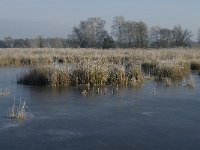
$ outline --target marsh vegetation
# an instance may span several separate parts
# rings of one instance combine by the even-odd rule
[[[20,98],[19,103],[18,105],[16,101],[15,102],[15,97],[14,100],[12,107],[9,108],[9,110],[8,115],[10,119],[25,119],[33,117],[32,113],[31,113],[29,108],[26,104],[26,102],[21,100]]]
[[[153,79],[163,81],[176,80],[180,80],[189,75],[192,70],[199,70],[200,58],[200,53],[199,49],[109,49],[105,50],[95,49],[0,49],[1,55],[0,60],[1,66],[29,66],[30,68],[18,78],[18,83],[34,85],[61,86],[73,86],[86,85],[93,86],[112,85],[136,87],[143,85],[145,77],[149,77]],[[12,58],[10,53],[13,53]]]
[[[35,149],[45,149],[47,144],[51,149],[59,149],[59,145],[66,144],[67,148],[72,145],[77,145],[77,140],[80,150],[86,143],[91,144],[91,139],[95,139],[93,142],[98,149],[101,145],[98,141],[102,141],[107,144],[112,146],[108,149],[116,149],[111,145],[116,145],[118,140],[124,142],[117,145],[118,148],[122,145],[127,145],[127,142],[133,142],[132,139],[139,139],[133,145],[133,150],[138,143],[148,143],[152,138],[152,134],[159,138],[154,141],[160,145],[159,149],[163,149],[163,144],[166,140],[172,143],[176,140],[180,142],[176,146],[178,147],[183,143],[190,148],[191,145],[184,141],[192,142],[197,141],[193,145],[198,147],[198,141],[195,140],[198,135],[198,117],[200,113],[199,108],[200,84],[200,79],[197,73],[183,79],[185,83],[170,86],[170,80],[174,84],[173,80],[166,78],[166,83],[171,87],[163,86],[163,82],[154,81],[150,80],[146,81],[142,88],[129,88],[117,86],[93,86],[83,85],[84,89],[79,86],[65,88],[61,87],[31,86],[25,86],[17,83],[16,75],[29,73],[29,69],[21,67],[2,67],[0,70],[0,84],[3,90],[6,86],[11,94],[5,97],[0,97],[0,133],[1,145],[6,149],[14,149],[17,147],[23,149],[25,144],[27,144]],[[23,97],[22,102],[26,99],[26,104],[34,115],[31,119],[22,119],[25,117],[18,117],[18,111],[10,111],[14,119],[10,119],[8,112],[8,108],[12,109],[12,106],[19,107],[20,103],[19,99]],[[64,64],[64,68],[70,68],[69,73],[76,66]],[[167,130],[168,131],[164,140],[158,136]],[[186,128],[192,132],[185,135],[185,134]],[[14,144],[7,143],[8,137]],[[144,77],[149,76],[142,70]],[[13,100],[14,95],[16,97],[15,106]],[[109,136],[117,137],[114,141]],[[41,68],[50,65],[40,65]],[[57,65],[62,70],[63,65]],[[192,88],[194,81],[196,86]],[[41,144],[46,145],[41,148]],[[153,127],[149,130],[148,126]],[[165,146],[169,149],[172,147]],[[33,142],[36,138],[37,142]],[[31,111],[26,109],[26,112]],[[31,136],[32,139],[28,140]],[[57,68],[55,66],[51,68]]]
[[[3,88],[5,89],[0,89],[0,97],[8,96],[10,94],[10,90],[7,88]]]

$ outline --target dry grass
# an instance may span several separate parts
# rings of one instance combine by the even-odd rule
[[[168,78],[172,80],[178,80],[182,79],[186,76],[190,74],[190,66],[186,63],[182,63],[183,62],[179,63],[170,63],[160,64],[160,65],[156,67],[155,75],[157,79],[162,80],[164,78]]]
[[[111,49],[107,50],[93,49],[45,49],[0,49],[0,66],[19,66],[30,65],[34,66],[44,64],[50,64],[57,60],[58,62],[63,63],[77,63],[89,61],[94,60],[98,60],[107,63],[107,62],[115,64],[124,65],[128,66],[132,64],[153,63],[155,64],[161,61],[166,61],[181,62],[179,61],[190,63],[194,62],[196,63],[200,63],[200,49]]]
[[[82,63],[74,66],[63,66],[65,65],[54,66],[38,67],[30,69],[27,73],[25,73],[18,79],[18,83],[32,85],[38,85],[55,86],[53,87],[60,86],[78,86],[85,85],[93,87],[100,86],[108,85],[119,86],[141,86],[144,82],[144,78],[143,74],[141,70],[142,69],[137,66],[134,67],[130,70],[128,70],[124,69],[124,66],[115,65],[111,64],[107,65],[93,62],[88,63],[88,61],[86,64]]]
[[[55,67],[36,67],[32,68],[21,76],[18,80],[18,83],[22,84],[31,85],[37,85],[41,86],[45,85],[57,87],[55,86],[68,86],[70,83],[69,78],[69,74],[67,70],[58,68],[59,67],[53,66]]]
[[[107,50],[93,49],[0,49],[0,66],[31,66],[30,71],[22,76],[19,80],[19,83],[37,85],[60,86],[73,86],[84,85],[97,86],[106,85],[129,86],[141,86],[144,82],[144,74],[159,80],[167,79],[168,80],[177,80],[181,79],[189,74],[191,70],[200,70],[200,49],[179,49],[111,49]]]

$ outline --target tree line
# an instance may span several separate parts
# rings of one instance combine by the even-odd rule
[[[193,46],[192,36],[192,32],[187,29],[183,29],[180,25],[174,26],[172,29],[164,28],[157,26],[149,28],[145,22],[141,21],[137,22],[138,21],[129,21],[125,20],[125,18],[121,16],[116,16],[113,20],[110,33],[105,29],[106,21],[98,17],[89,18],[86,20],[80,21],[79,25],[74,27],[73,28],[72,32],[66,39],[62,38],[44,38],[40,36],[32,39],[14,39],[10,37],[6,37],[5,39],[0,41],[0,47],[3,48],[104,48],[162,48],[185,47],[189,47]],[[197,34],[197,40],[200,45],[200,28]]]
[[[67,40],[68,39],[58,38],[44,38],[40,36],[37,37],[32,39],[25,38],[27,39],[14,39],[11,37],[7,37],[3,39],[5,40],[0,40],[0,48],[63,48],[68,47]]]

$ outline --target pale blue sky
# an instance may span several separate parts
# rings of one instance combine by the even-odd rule
[[[200,0],[0,0],[0,39],[1,39],[7,36],[11,36],[17,38],[34,37],[38,35],[45,37],[67,37],[68,34],[70,34],[73,26],[78,25],[80,20],[85,20],[89,17],[100,17],[105,20],[106,20],[107,24],[106,28],[109,30],[114,16],[124,16],[128,20],[140,21],[141,20],[145,22],[150,26],[160,25],[159,26],[171,28],[175,25],[179,24],[191,30],[195,33],[200,25]]]

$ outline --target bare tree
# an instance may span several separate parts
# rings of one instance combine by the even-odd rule
[[[159,42],[161,47],[166,48],[168,48],[172,46],[173,38],[173,34],[172,30],[165,28],[161,28],[163,29],[160,29],[159,33],[160,37],[160,41]]]
[[[28,46],[28,44],[26,40],[22,39],[14,39],[13,42],[13,47],[16,48],[27,48]]]
[[[192,35],[191,31],[190,31],[186,29],[183,30],[181,26],[179,24],[177,27],[176,25],[173,29],[173,45],[176,47],[186,47],[191,46],[191,39]]]
[[[160,48],[160,47],[164,48],[168,48],[172,46],[173,38],[173,34],[172,30],[166,28],[162,28],[158,26],[154,27],[152,27],[150,32],[150,36],[148,37],[150,37],[149,42],[150,40],[150,46],[153,47]]]
[[[118,47],[124,47],[125,40],[124,42],[125,35],[124,37],[125,33],[126,35],[125,31],[125,18],[122,16],[116,16],[113,21],[112,30],[112,34],[114,38],[116,41]]]
[[[144,22],[140,21],[141,22],[137,22],[135,25],[135,40],[136,38],[135,43],[135,47],[140,48],[142,48],[147,47],[148,35],[148,28],[146,24]]]
[[[162,48],[177,47],[186,47],[191,46],[191,41],[192,33],[186,29],[183,30],[181,26],[179,25],[180,26],[176,26],[171,30],[166,28],[162,28],[157,26],[158,27],[152,27],[151,29],[149,39],[151,48],[152,47]]]
[[[5,45],[4,43],[5,47],[6,48],[13,48],[14,46],[14,41],[12,37],[5,37],[4,40]]]
[[[37,43],[36,39],[28,39],[28,41],[30,48],[37,48]]]
[[[37,48],[43,48],[48,47],[45,39],[41,36],[37,36],[35,40],[37,45]]]
[[[159,36],[160,27],[158,26],[154,26],[156,27],[151,27],[150,31],[149,32],[149,37],[148,42],[149,40],[149,46],[151,47],[158,48],[161,46],[159,45],[160,35]]]
[[[125,21],[124,17],[120,17],[115,17],[113,21],[112,30],[112,35],[114,36],[117,43],[118,47],[122,47],[124,48],[128,47],[129,48],[133,47],[140,48],[138,47],[142,48],[147,46],[148,34],[148,29],[147,25],[143,22]]]
[[[89,18],[85,21],[81,21],[78,27],[74,27],[73,29],[73,33],[72,34],[68,36],[68,42],[72,45],[78,45],[75,47],[94,47],[101,48],[105,37],[107,33],[107,32],[105,29],[105,21],[98,17],[99,18]]]
[[[50,41],[50,47],[53,48],[63,48],[63,46],[62,39],[57,37],[55,38],[51,38]]]

